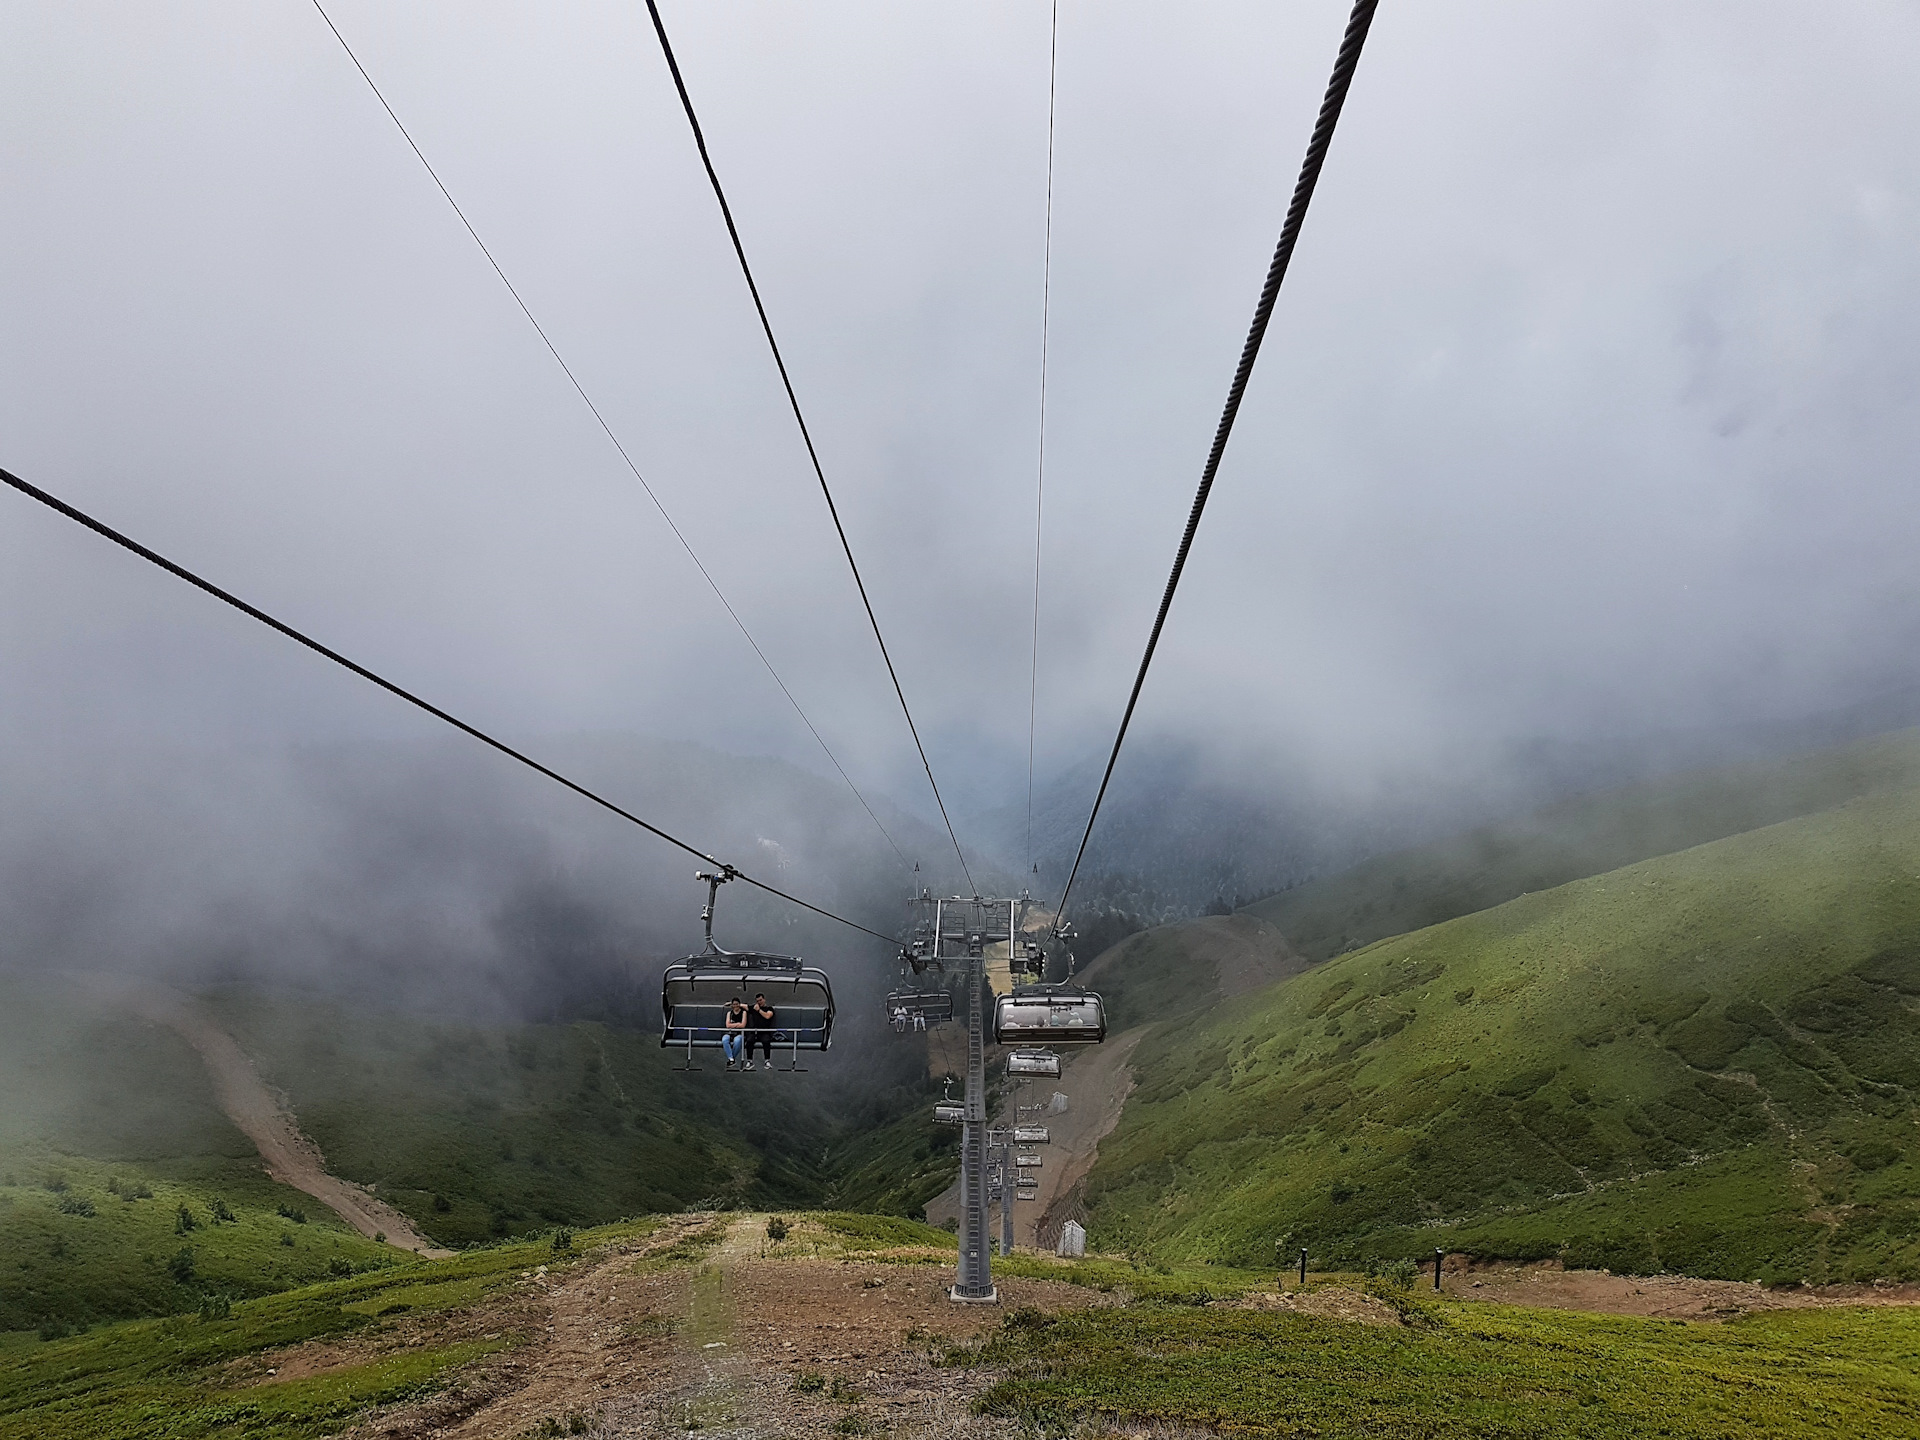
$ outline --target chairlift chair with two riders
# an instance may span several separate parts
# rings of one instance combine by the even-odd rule
[[[697,872],[696,878],[707,883],[709,894],[702,916],[705,931],[703,951],[666,967],[662,987],[663,1048],[684,1048],[687,1063],[679,1068],[693,1071],[693,1050],[720,1048],[726,1035],[725,1020],[728,1004],[736,998],[750,1005],[755,996],[764,993],[774,1006],[773,1026],[770,1033],[774,1048],[788,1052],[788,1071],[803,1070],[797,1063],[800,1051],[823,1052],[830,1047],[835,1008],[830,980],[824,970],[805,965],[799,957],[763,952],[731,952],[718,947],[712,935],[718,887],[738,876],[731,866],[722,866],[718,872]]]

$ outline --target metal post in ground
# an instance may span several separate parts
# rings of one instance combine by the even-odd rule
[[[1010,1256],[1014,1246],[1014,1204],[1017,1197],[1017,1180],[1013,1165],[1013,1152],[1010,1145],[1003,1144],[996,1147],[995,1154],[1000,1190],[1001,1235],[999,1252],[1002,1257]]]

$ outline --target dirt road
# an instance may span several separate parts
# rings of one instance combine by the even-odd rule
[[[180,1034],[203,1059],[221,1109],[254,1144],[270,1176],[317,1199],[367,1237],[383,1235],[391,1245],[435,1258],[451,1255],[417,1232],[405,1215],[360,1187],[327,1172],[322,1152],[302,1130],[287,1103],[262,1078],[252,1062],[204,1005],[187,995],[156,982],[120,977],[97,977],[92,987],[104,996],[129,1006],[137,1013]]]

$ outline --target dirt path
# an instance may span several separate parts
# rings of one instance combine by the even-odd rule
[[[533,1274],[518,1295],[443,1321],[412,1343],[442,1344],[465,1335],[519,1334],[526,1342],[505,1356],[481,1363],[439,1396],[372,1417],[348,1432],[348,1440],[500,1440],[560,1432],[611,1440],[683,1440],[690,1434],[734,1440],[821,1440],[845,1434],[886,1434],[898,1440],[1013,1440],[1017,1424],[973,1416],[972,1399],[992,1378],[981,1372],[933,1363],[937,1348],[990,1331],[1011,1306],[1030,1305],[1049,1310],[1114,1303],[1111,1296],[1063,1283],[1003,1279],[1001,1308],[956,1306],[946,1297],[952,1266],[809,1256],[804,1235],[764,1256],[765,1215],[731,1216],[724,1239],[696,1265],[661,1268],[647,1260],[717,1217],[682,1217],[644,1241],[603,1251],[566,1270]],[[315,1373],[303,1350],[271,1357],[278,1376]],[[315,1347],[321,1367],[363,1362],[366,1357]]]
[[[366,1189],[328,1173],[321,1150],[301,1130],[288,1104],[262,1078],[252,1062],[201,1002],[156,982],[104,976],[93,981],[96,991],[129,1006],[143,1017],[175,1031],[193,1047],[205,1064],[221,1109],[254,1144],[270,1177],[316,1198],[366,1237],[385,1236],[389,1244],[436,1259],[454,1253],[431,1245],[401,1212],[370,1194]]]
[[[1443,1268],[1442,1291],[1454,1298],[1632,1316],[1709,1321],[1730,1319],[1756,1311],[1811,1307],[1920,1304],[1920,1284],[1849,1285],[1776,1289],[1749,1282],[1708,1280],[1676,1275],[1622,1276],[1602,1271],[1564,1270],[1551,1265],[1452,1268],[1456,1261],[1451,1257]],[[1432,1281],[1430,1266],[1422,1289]]]

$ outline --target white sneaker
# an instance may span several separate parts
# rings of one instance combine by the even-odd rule
[[[754,1070],[755,1066],[751,1060],[744,1061],[744,1068],[748,1071]]]

